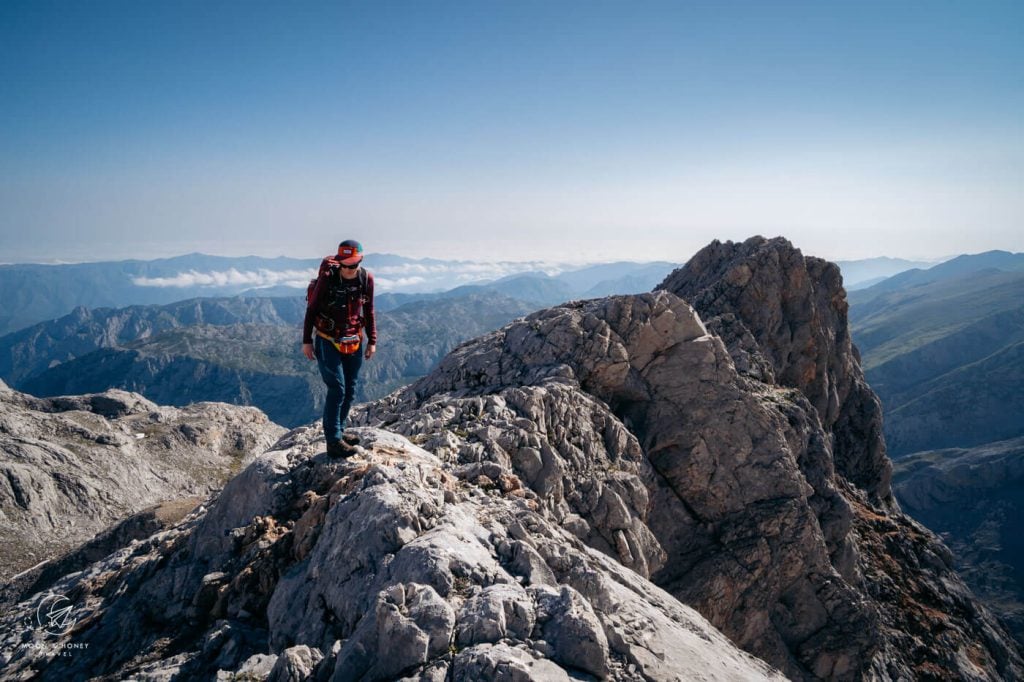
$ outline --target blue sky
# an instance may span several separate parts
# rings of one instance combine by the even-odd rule
[[[173,255],[197,250],[227,255],[322,255],[342,238],[359,237],[371,251],[492,260],[683,260],[712,239],[742,239],[754,234],[787,236],[806,252],[835,259],[888,255],[926,258],[998,248],[1024,251],[1024,3],[958,2],[331,2],[57,2],[4,0],[0,16],[0,260],[95,259]]]

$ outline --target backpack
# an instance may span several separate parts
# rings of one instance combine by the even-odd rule
[[[327,284],[339,277],[338,272],[342,263],[337,256],[331,255],[323,258],[316,278],[311,279],[307,287],[306,301],[307,307],[311,304],[314,291],[319,287],[323,286],[318,302],[320,307],[314,320],[314,325],[316,329],[335,336],[340,333],[341,320],[336,320],[330,315],[323,311],[323,302],[325,298]],[[360,267],[357,274],[361,299],[365,298],[368,279],[367,272],[364,268]],[[362,329],[362,314],[359,315],[358,328]]]

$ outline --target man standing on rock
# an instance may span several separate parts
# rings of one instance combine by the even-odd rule
[[[346,240],[339,244],[337,256],[326,257],[321,264],[319,274],[307,291],[307,307],[303,327],[303,354],[310,360],[316,359],[327,391],[323,414],[323,427],[329,457],[338,457],[353,454],[358,437],[342,434],[355,394],[358,376],[363,360],[372,358],[376,349],[376,331],[373,300],[374,284],[373,275],[361,267],[364,247],[356,240]],[[362,341],[364,329],[367,337],[364,351]]]

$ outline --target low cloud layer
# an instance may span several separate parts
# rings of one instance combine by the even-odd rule
[[[232,268],[226,271],[200,272],[191,270],[169,277],[135,277],[132,281],[137,286],[167,288],[218,287],[232,287],[241,286],[257,288],[281,285],[297,287],[304,287],[315,274],[316,270],[297,270],[275,271],[262,269],[257,271],[242,271]]]
[[[421,292],[451,289],[462,285],[493,280],[512,275],[527,273],[544,273],[552,276],[573,268],[560,264],[540,261],[526,262],[473,262],[469,261],[437,262],[410,262],[374,267],[371,255],[368,259],[368,268],[374,275],[378,291],[405,292]],[[192,270],[165,277],[136,277],[132,280],[135,286],[165,288],[263,288],[277,286],[303,288],[316,273],[316,269],[275,271],[267,269],[247,271],[232,268],[227,270],[203,272]]]
[[[528,272],[543,272],[549,275],[555,275],[568,269],[563,265],[540,261],[522,262],[485,262],[455,261],[450,263],[420,263],[414,262],[371,268],[375,275],[379,274],[388,277],[420,277],[424,280],[441,280],[454,277],[461,283],[502,278],[506,276]]]

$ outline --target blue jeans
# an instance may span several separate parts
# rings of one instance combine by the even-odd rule
[[[327,387],[327,392],[323,415],[323,431],[327,442],[335,442],[339,440],[355,395],[358,376],[363,360],[363,347],[353,354],[342,354],[328,341],[315,334],[314,339],[314,351],[322,378]]]

